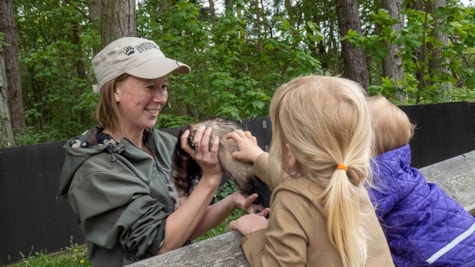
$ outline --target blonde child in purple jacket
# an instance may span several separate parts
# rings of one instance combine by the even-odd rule
[[[398,107],[382,96],[368,97],[368,104],[372,115],[375,132],[376,148],[376,156],[373,163],[373,186],[368,189],[373,204],[388,241],[395,264],[402,267],[419,266],[475,266],[475,218],[438,186],[432,183],[427,182],[418,169],[411,167],[411,153],[409,142],[413,135],[414,127],[409,120],[408,116]]]

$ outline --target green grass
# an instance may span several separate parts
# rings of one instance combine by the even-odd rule
[[[74,244],[71,239],[71,245],[58,252],[53,253],[49,253],[45,251],[36,252],[28,255],[25,255],[20,252],[21,258],[18,262],[8,265],[8,267],[92,267],[88,260],[87,247],[83,245]],[[237,210],[224,221],[194,241],[198,242],[225,233],[229,231],[228,226],[229,222],[239,217],[245,213],[241,210]],[[222,186],[221,186],[216,195],[217,200],[220,200],[238,189],[233,182],[229,181]]]
[[[45,251],[36,252],[30,255],[24,255],[20,251],[21,259],[17,262],[7,266],[10,267],[92,267],[88,260],[87,249],[84,245],[73,244],[69,246],[58,252],[52,253],[48,253]]]

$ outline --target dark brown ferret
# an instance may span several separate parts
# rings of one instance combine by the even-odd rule
[[[175,208],[178,208],[185,200],[192,191],[194,186],[201,176],[201,169],[197,163],[181,148],[181,136],[186,129],[190,130],[190,135],[188,139],[188,144],[194,149],[193,139],[197,129],[202,125],[212,128],[212,136],[210,142],[211,146],[214,136],[219,136],[220,140],[218,153],[218,157],[225,176],[234,181],[241,192],[247,195],[254,193],[258,193],[258,198],[254,204],[260,204],[265,207],[269,207],[270,195],[272,194],[266,184],[262,182],[259,178],[252,174],[252,164],[233,159],[231,154],[239,149],[233,139],[226,139],[225,136],[229,133],[237,129],[241,129],[240,125],[234,121],[225,119],[217,118],[191,124],[180,131],[172,160],[172,176],[170,186],[170,193],[175,202]]]

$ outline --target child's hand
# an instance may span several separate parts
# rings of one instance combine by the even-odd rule
[[[257,214],[250,214],[242,216],[236,220],[230,222],[229,227],[232,230],[237,230],[242,233],[240,234],[247,235],[261,229],[267,228],[268,224],[268,222],[266,218],[271,210],[268,207],[261,212]]]
[[[236,130],[226,135],[226,139],[230,138],[234,140],[238,146],[239,151],[233,152],[232,157],[242,161],[254,163],[258,156],[265,152],[258,146],[256,137],[255,137],[248,131]]]

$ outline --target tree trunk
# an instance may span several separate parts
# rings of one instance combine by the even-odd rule
[[[448,35],[441,30],[445,23],[446,23],[445,19],[438,14],[437,9],[441,8],[446,6],[446,0],[436,0],[428,2],[428,8],[427,12],[431,14],[434,20],[434,24],[431,36],[438,42],[434,42],[428,43],[428,51],[431,51],[431,56],[429,59],[429,71],[432,76],[439,76],[444,73],[449,73],[448,67],[447,67],[449,63],[448,59],[442,57],[442,47],[446,47],[448,44]]]
[[[365,90],[368,90],[368,72],[366,58],[363,50],[359,47],[353,46],[349,41],[341,41],[342,49],[342,55],[344,67],[344,72],[343,76],[361,84]],[[361,25],[358,8],[358,0],[336,0],[339,29],[341,38],[347,35],[350,30],[352,30],[361,35]]]
[[[100,30],[101,36],[101,46],[104,47],[111,42],[119,38],[129,36],[136,36],[136,17],[135,0],[103,0],[101,8]]]
[[[4,85],[8,89],[7,100],[9,109],[9,113],[11,125],[14,134],[20,134],[24,133],[26,127],[24,107],[21,82],[21,75],[19,62],[18,41],[17,29],[14,14],[14,9],[13,0],[2,0],[0,3],[0,32],[4,33],[3,55],[6,79],[6,83]]]
[[[0,47],[0,148],[9,147],[15,146],[15,143],[13,135],[13,131],[10,118],[8,101],[7,97],[8,93],[8,89],[5,70],[5,66],[3,58],[3,53]]]
[[[255,30],[255,34],[257,37],[257,48],[256,46],[257,51],[261,52],[263,49],[263,43],[262,36],[263,30],[262,32],[263,26],[263,24],[261,16],[261,12],[262,10],[259,4],[260,4],[260,1],[258,0],[254,0],[255,10],[255,25],[254,23]]]
[[[398,54],[401,48],[396,44],[392,43],[388,41],[386,45],[388,46],[389,52],[383,60],[383,77],[388,77],[392,81],[396,83],[403,80],[404,76],[404,70],[401,66],[402,64],[402,59]],[[382,0],[382,8],[387,10],[392,18],[398,19],[396,20],[399,21],[391,26],[392,31],[400,32],[402,30],[404,22],[404,17],[402,13],[402,0]],[[398,88],[395,93],[394,97],[400,101],[404,103],[407,99],[407,93],[404,88]]]
[[[426,30],[428,26],[428,16],[426,11],[425,13],[425,5],[423,0],[417,0],[408,2],[408,7],[421,12],[424,12],[425,16],[424,15],[424,20],[420,22],[423,26],[424,32],[421,40],[423,44],[419,49],[415,49],[415,57],[414,55],[415,64],[417,67],[415,75],[418,82],[417,86],[418,90],[415,101],[416,104],[420,103],[420,93],[423,89],[425,87],[429,85],[429,80],[424,78],[426,71],[425,71],[428,66],[427,59],[427,47],[426,42],[427,38],[426,34]]]
[[[86,79],[86,67],[81,57],[77,57],[77,59],[75,63],[77,76],[81,79]],[[77,25],[75,25],[73,31],[73,38],[72,43],[76,45],[77,47],[81,48],[82,46],[80,38],[80,30],[81,28],[79,24]]]
[[[89,15],[88,13],[90,23],[93,24],[98,33],[99,31],[100,33],[100,27],[101,23],[100,18],[101,20],[101,9],[102,5],[100,0],[88,0],[88,7]],[[98,53],[101,49],[101,45],[95,45],[93,48],[93,53],[94,55]]]
[[[432,27],[428,37],[424,33],[423,41],[423,45],[420,50],[416,50],[416,57],[419,68],[416,74],[416,78],[419,82],[418,87],[418,93],[416,97],[416,103],[420,103],[420,94],[426,86],[430,86],[434,84],[434,77],[439,76],[439,77],[448,72],[447,64],[448,64],[447,60],[442,58],[442,47],[448,45],[448,36],[440,30],[444,22],[444,19],[440,18],[436,12],[437,8],[445,6],[446,4],[445,0],[426,1],[418,0],[416,1],[410,2],[410,6],[414,9],[425,13],[425,19],[423,23],[425,33],[429,27]],[[447,82],[437,84],[444,89],[451,89],[451,84]],[[430,16],[432,16],[434,23],[430,26]],[[423,78],[428,74],[431,78],[429,79]],[[431,38],[438,41],[427,41]]]
[[[209,12],[211,20],[215,20],[216,18],[216,13],[214,0],[208,0],[209,8]]]

